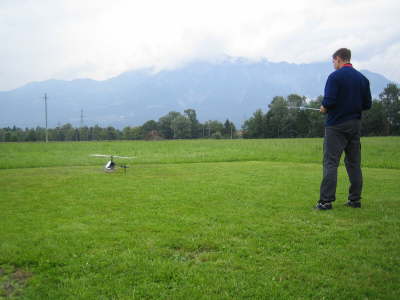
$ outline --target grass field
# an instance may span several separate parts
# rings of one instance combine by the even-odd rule
[[[0,143],[0,298],[47,299],[398,299],[400,292],[400,138],[363,138],[363,166],[364,180],[363,209],[350,209],[342,205],[346,200],[348,184],[344,167],[340,167],[336,202],[332,211],[316,211],[312,209],[318,198],[321,170],[322,139],[311,139],[159,141],[63,143]],[[106,159],[88,157],[93,153],[110,153],[127,156],[136,156],[126,174],[121,170],[106,175],[101,169]]]

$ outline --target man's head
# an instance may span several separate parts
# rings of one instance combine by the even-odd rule
[[[344,64],[349,63],[351,58],[351,53],[350,49],[344,48],[340,48],[332,55],[332,59],[333,65],[336,70],[341,68]]]

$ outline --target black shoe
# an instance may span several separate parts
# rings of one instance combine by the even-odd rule
[[[344,206],[355,208],[361,208],[361,202],[359,201],[349,201],[343,205],[346,205]]]
[[[332,204],[330,203],[318,203],[315,207],[315,209],[320,210],[328,210],[332,209]]]

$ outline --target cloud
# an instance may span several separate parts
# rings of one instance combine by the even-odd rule
[[[353,58],[365,68],[382,73],[391,79],[400,81],[400,73],[393,67],[400,64],[400,59],[397,54],[400,29],[397,19],[400,3],[390,0],[336,1],[332,0],[318,1],[291,1],[287,0],[275,1],[202,0],[139,1],[117,0],[113,1],[99,0],[80,1],[76,0],[1,0],[0,5],[0,39],[2,43],[0,50],[0,90],[15,88],[30,81],[44,80],[49,78],[64,79],[87,77],[99,80],[109,78],[129,69],[152,67],[156,69],[173,68],[196,58],[214,60],[224,55],[239,56],[255,59],[266,58],[272,61],[285,61],[299,63],[329,60],[333,51],[340,47],[349,47],[353,52]]]
[[[400,40],[387,47],[384,51],[377,53],[366,60],[357,61],[357,65],[362,69],[367,69],[374,70],[374,72],[385,74],[389,79],[394,80],[398,83],[400,82],[400,73],[398,56],[400,52]]]

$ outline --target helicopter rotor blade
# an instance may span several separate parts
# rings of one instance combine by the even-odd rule
[[[128,159],[132,159],[137,157],[129,157],[114,155],[97,154],[92,154],[89,156],[96,157],[106,157],[111,158],[111,157],[115,158]]]
[[[90,154],[90,156],[95,157],[111,157],[111,155],[97,154]]]

